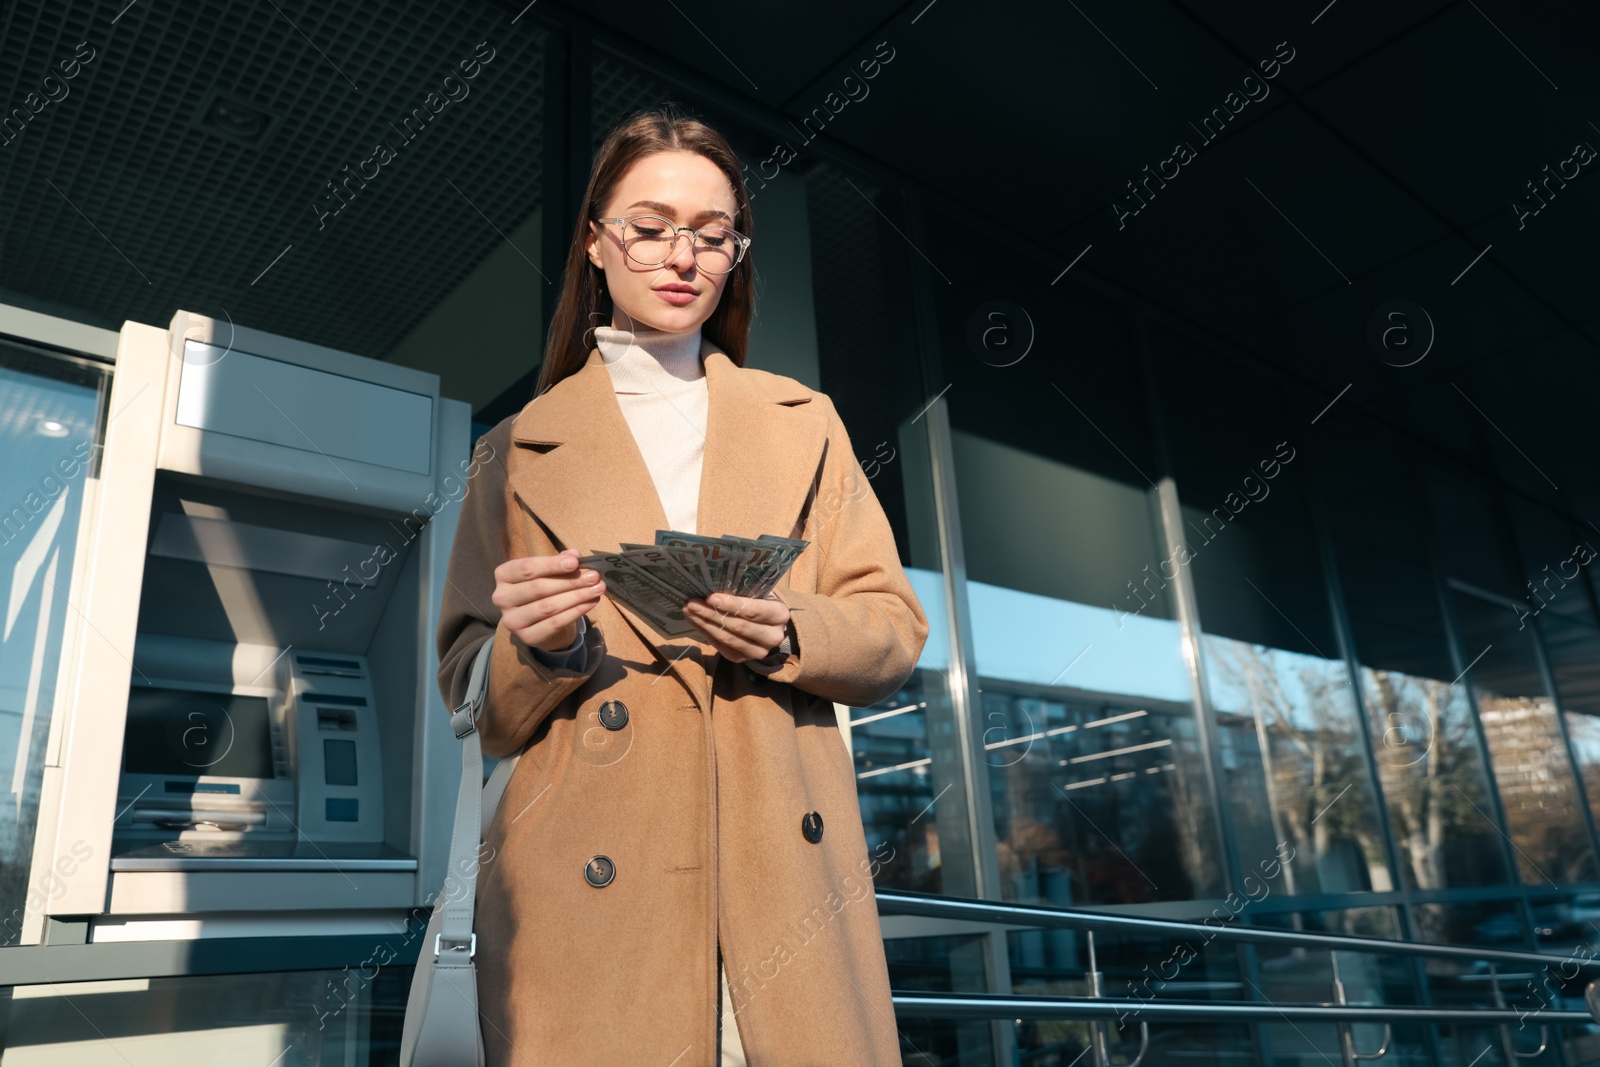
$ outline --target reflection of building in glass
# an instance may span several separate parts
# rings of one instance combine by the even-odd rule
[[[1522,863],[1534,868],[1530,879],[1524,871],[1525,882],[1576,881],[1593,874],[1593,863],[1574,788],[1571,763],[1561,740],[1552,702],[1544,698],[1480,696],[1478,700],[1479,716],[1490,753],[1509,831]]]
[[[937,811],[931,766],[927,710],[918,672],[900,692],[870,709],[851,709],[851,743],[862,817],[870,853],[884,842],[895,850],[875,876],[876,886],[939,893],[941,886]]]
[[[1007,898],[1027,903],[1118,904],[1189,898],[1208,876],[1208,828],[1199,817],[1204,810],[1183,801],[1201,774],[1189,711],[1160,705],[1084,700],[1049,700],[985,688],[985,746],[998,846],[1002,889]]]

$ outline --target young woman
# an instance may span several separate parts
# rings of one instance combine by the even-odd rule
[[[550,333],[537,397],[485,436],[493,458],[480,465],[461,504],[438,632],[439,682],[448,706],[459,706],[477,649],[492,640],[488,695],[479,726],[485,756],[521,755],[486,837],[477,876],[476,955],[482,1028],[489,1064],[652,1064],[660,1067],[898,1065],[901,1059],[871,878],[886,856],[868,856],[850,755],[839,732],[834,703],[863,707],[893,695],[913,671],[929,627],[902,569],[890,527],[829,398],[791,378],[744,367],[753,306],[752,217],[739,163],[723,136],[667,109],[639,114],[612,131],[595,159]],[[694,597],[683,610],[694,632],[670,639],[613,597],[580,555],[654,543],[660,529],[754,538],[766,533],[810,542],[767,597]]]

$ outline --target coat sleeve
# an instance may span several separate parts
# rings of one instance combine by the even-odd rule
[[[439,656],[438,683],[448,709],[458,708],[464,697],[472,661],[484,640],[493,640],[486,700],[478,721],[482,753],[491,758],[503,758],[521,750],[545,718],[570,694],[593,677],[605,650],[598,626],[584,625],[582,647],[573,658],[583,669],[549,666],[533,654],[533,650],[501,624],[500,612],[490,599],[495,587],[494,569],[506,560],[530,554],[520,523],[530,521],[510,490],[505,475],[506,454],[510,446],[510,418],[485,435],[475,454],[477,470],[471,469],[449,561],[436,643]]]
[[[777,671],[761,670],[767,677],[842,704],[864,708],[893,694],[913,673],[930,629],[924,612],[902,568],[890,524],[853,451],[848,435],[830,399],[819,393],[828,419],[828,438],[821,476],[804,536],[813,543],[805,550],[818,552],[817,592],[782,589],[778,594],[791,610],[789,633],[792,648]]]
[[[578,633],[571,645],[564,649],[552,653],[538,648],[530,648],[530,653],[547,667],[565,667],[581,672],[586,668],[586,650],[585,645],[587,625],[587,616],[579,616],[577,621]]]

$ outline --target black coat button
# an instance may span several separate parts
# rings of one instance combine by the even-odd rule
[[[584,869],[584,877],[589,884],[596,887],[603,887],[609,884],[614,879],[615,871],[615,865],[609,857],[602,855],[597,855],[588,862]]]
[[[603,703],[598,712],[599,720],[604,727],[611,730],[619,730],[627,725],[629,714],[626,705],[620,701],[613,700]]]
[[[823,821],[819,812],[813,811],[803,817],[801,824],[802,833],[809,842],[816,843],[821,840],[823,833]]]

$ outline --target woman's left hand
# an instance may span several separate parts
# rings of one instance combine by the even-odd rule
[[[765,598],[752,598],[717,592],[708,598],[694,598],[687,603],[684,613],[723,657],[734,663],[766,659],[784,639],[791,614],[787,605],[771,593]]]

